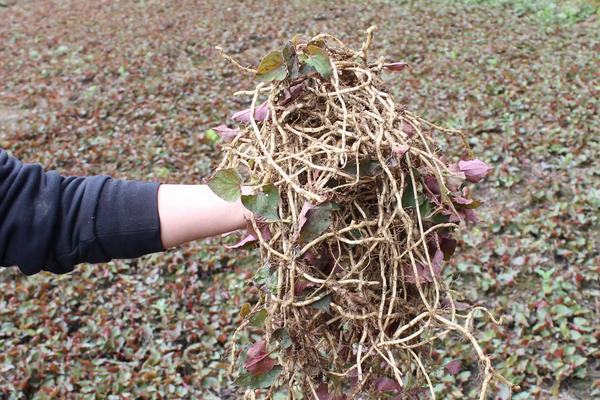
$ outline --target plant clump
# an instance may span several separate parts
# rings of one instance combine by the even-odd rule
[[[473,157],[463,133],[438,127],[397,104],[380,75],[385,71],[401,71],[407,67],[406,63],[367,59],[375,28],[370,28],[360,51],[352,50],[334,36],[322,34],[306,41],[295,38],[281,50],[268,53],[256,70],[244,67],[228,56],[224,56],[260,81],[253,90],[236,93],[252,97],[250,108],[233,115],[236,127],[221,125],[214,130],[223,138],[224,159],[208,183],[215,193],[227,201],[241,201],[254,215],[248,222],[248,235],[233,247],[257,245],[263,261],[252,282],[261,289],[261,298],[255,306],[242,308],[243,323],[238,330],[252,325],[263,337],[241,351],[233,341],[232,368],[238,367],[237,383],[252,389],[267,389],[267,398],[280,388],[287,388],[290,398],[299,398],[334,399],[402,397],[425,390],[435,399],[429,353],[433,344],[451,333],[470,341],[481,368],[481,399],[485,398],[492,381],[503,378],[495,372],[489,357],[483,352],[470,328],[478,310],[498,323],[485,309],[460,307],[441,274],[444,263],[454,254],[457,242],[453,235],[461,222],[476,222],[475,208],[479,206],[468,184],[481,180],[491,167]],[[441,153],[434,131],[459,138],[467,148],[465,159],[451,162]]]

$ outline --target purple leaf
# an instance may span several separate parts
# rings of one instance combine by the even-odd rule
[[[461,368],[461,364],[460,361],[456,360],[453,360],[446,364],[444,368],[450,373],[450,374],[455,375],[459,373]]]
[[[303,242],[309,242],[315,239],[325,232],[329,227],[332,221],[332,217],[333,211],[338,211],[339,207],[335,203],[329,202],[325,202],[313,207],[311,206],[305,213],[305,220],[302,225],[302,227],[299,231],[298,239]]]
[[[418,277],[420,283],[424,283],[433,282],[434,279],[428,266],[418,263],[417,262],[416,266]],[[437,249],[436,252],[432,258],[431,261],[433,272],[436,278],[439,278],[441,272],[441,268],[443,261],[443,252]],[[416,283],[417,279],[415,277],[412,265],[405,265],[403,269],[405,277],[405,281],[408,283]]]
[[[467,208],[462,208],[457,210],[458,214],[448,210],[447,210],[442,213],[449,216],[448,222],[455,223],[463,221],[468,222],[478,223],[479,220],[474,210]]]
[[[269,115],[269,108],[268,101],[266,101],[254,109],[254,118],[256,122],[260,122],[266,120]],[[244,123],[251,123],[251,116],[250,109],[246,109],[235,113],[232,117],[233,120]]]
[[[268,224],[266,223],[258,223],[258,226],[263,240],[267,241],[273,238]]]
[[[443,263],[444,259],[444,255],[442,251],[438,249],[435,253],[432,259],[431,258],[432,267],[434,274],[439,275],[441,271],[441,267]],[[426,272],[429,272],[428,268]]]
[[[317,399],[315,400],[346,400],[347,396],[344,394],[342,394],[338,396],[334,396],[333,394],[329,393],[328,386],[326,383],[322,383],[317,387],[316,391]]]
[[[406,145],[399,145],[393,149],[393,151],[396,155],[396,156],[400,158],[401,157],[410,149],[410,146]]]
[[[283,97],[281,98],[280,103],[281,105],[285,105],[291,102],[300,96],[304,91],[305,87],[304,88],[304,83],[300,83],[291,87],[288,91],[288,89],[284,89],[283,93]]]
[[[404,277],[406,282],[414,284],[418,281],[416,280],[412,265],[404,265],[403,267]],[[424,269],[422,265],[417,263],[416,267],[417,273],[420,277],[424,274]],[[418,280],[421,282],[421,279]]]
[[[401,125],[401,129],[409,138],[413,136],[416,132],[415,128],[414,127],[411,123],[404,121],[402,121]]]
[[[418,277],[419,282],[422,283],[431,282],[431,275],[428,270],[425,266],[421,264],[417,264],[416,266]],[[415,277],[412,265],[405,265],[404,267],[405,281],[408,283],[416,284],[417,280]]]
[[[247,357],[244,363],[244,368],[249,372],[254,375],[261,375],[273,369],[274,365],[274,360],[268,357],[268,355],[265,340],[260,340],[252,345],[249,349],[247,353]]]
[[[458,195],[452,198],[452,199],[454,203],[462,205],[468,205],[472,203],[473,201],[474,200],[470,199]]]
[[[312,204],[307,201],[305,201],[299,215],[298,226],[298,230],[300,231],[306,222],[307,220],[306,213],[311,209],[315,207]]]
[[[480,160],[477,159],[468,161],[460,160],[458,164],[458,169],[465,174],[467,181],[475,183],[481,180],[492,168],[484,162]]]
[[[478,219],[477,215],[474,210],[470,209],[463,209],[459,211],[459,212],[467,222],[478,223],[479,221],[479,217]]]
[[[251,234],[249,234],[243,238],[238,242],[233,245],[224,245],[225,248],[230,249],[234,249],[242,247],[248,243],[250,243],[258,240],[259,239]]]
[[[402,386],[395,380],[394,380],[387,378],[378,378],[376,381],[376,386],[378,391],[381,392],[399,392],[402,390]]]
[[[273,237],[269,228],[269,224],[265,222],[261,221],[257,221],[257,225],[261,234],[262,238],[266,241],[270,240]],[[250,221],[247,221],[247,228],[249,235],[254,236],[258,241],[258,234],[256,233],[252,224]]]
[[[459,301],[453,300],[454,305],[455,309],[461,311],[466,310],[471,306],[467,303],[461,302]],[[442,306],[446,308],[451,308],[451,304],[448,298],[444,298],[441,302]]]
[[[296,294],[300,294],[306,290],[306,289],[317,286],[317,284],[313,282],[307,281],[309,280],[300,279],[295,282],[294,289],[294,293]]]
[[[233,245],[225,245],[224,247],[228,249],[234,249],[242,247],[247,244],[258,240],[258,236],[254,230],[252,224],[248,222],[247,227],[248,234],[244,237],[238,242]],[[272,235],[270,231],[268,223],[258,221],[257,225],[259,228],[263,240],[267,241],[271,239]]]
[[[384,64],[383,67],[388,70],[397,72],[400,71],[401,71],[408,67],[408,64],[404,62],[393,62],[395,63]]]
[[[427,188],[434,194],[440,194],[440,190],[439,185],[435,176],[432,175],[428,175],[424,177],[424,182]]]
[[[439,246],[444,255],[444,260],[449,260],[454,253],[457,246],[458,241],[454,239],[449,237],[442,237],[440,241]]]
[[[464,182],[466,179],[466,177],[464,173],[459,171],[455,171],[452,165],[448,168],[452,171],[452,174],[446,177],[446,184],[449,190],[454,191],[459,191],[461,186]],[[457,166],[456,169],[458,168]]]
[[[347,375],[348,379],[349,378],[351,386],[355,387],[358,383],[358,372],[356,369],[352,369]],[[347,347],[347,351],[349,352],[351,348],[349,347]]]
[[[318,269],[322,272],[327,274],[331,271],[335,264],[335,260],[330,249],[326,246],[322,246],[316,250],[312,249],[306,252],[303,258],[308,264]]]
[[[213,128],[217,133],[224,141],[229,142],[231,141],[240,133],[239,130],[230,128],[223,124]]]
[[[326,383],[322,383],[317,387],[316,392],[317,396],[317,400],[332,400],[333,396],[329,393],[328,386]]]

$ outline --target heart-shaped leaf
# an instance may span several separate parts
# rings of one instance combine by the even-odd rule
[[[306,64],[313,67],[323,78],[328,79],[332,72],[332,68],[330,60],[327,52],[323,49],[314,45],[308,45],[307,48],[308,59],[305,60]]]
[[[410,150],[410,146],[406,145],[399,145],[393,149],[393,153],[399,158],[403,157],[406,152]]]
[[[218,196],[224,200],[230,202],[235,202],[241,197],[241,188],[242,180],[238,172],[234,169],[225,169],[216,172],[208,184],[209,188]]]
[[[357,167],[356,162],[349,162],[343,169],[343,171],[350,175],[356,176],[358,170],[358,177],[370,176],[382,171],[381,166],[378,160],[368,159],[364,159],[359,161],[358,168]]]
[[[267,265],[265,265],[257,270],[254,274],[252,279],[254,283],[258,288],[267,293],[275,293],[277,289],[277,285],[278,281],[277,274],[272,271]]]
[[[375,383],[376,383],[377,390],[380,392],[399,392],[402,390],[402,386],[395,380],[394,380],[387,378],[378,378]]]
[[[221,135],[217,132],[216,128],[214,129],[209,129],[205,132],[204,137],[205,141],[210,145],[214,147],[220,140],[221,139]]]
[[[249,303],[244,303],[241,308],[239,314],[239,315],[241,318],[245,318],[250,312],[251,311],[251,307]]]
[[[288,331],[284,328],[277,328],[273,333],[271,337],[274,340],[278,341],[282,349],[286,349],[290,347],[293,343],[292,340],[289,335]]]
[[[258,238],[251,234],[248,234],[236,243],[233,245],[224,245],[225,248],[230,249],[242,248],[247,245],[247,244],[252,243],[258,240]]]
[[[440,241],[439,245],[442,252],[443,252],[445,262],[446,261],[448,261],[454,253],[456,249],[458,243],[455,239],[448,237],[443,237]]]
[[[292,42],[288,42],[285,46],[282,53],[287,69],[288,75],[292,80],[299,76],[299,60],[295,48],[294,44]]]
[[[321,39],[315,39],[317,40],[312,40],[308,42],[308,45],[311,46],[311,45],[317,47],[324,49],[326,45],[324,41]]]
[[[287,67],[283,56],[280,51],[273,51],[266,55],[261,61],[259,65],[255,76],[257,80],[263,81],[267,81],[282,80],[286,78],[287,74]]]
[[[332,299],[331,295],[328,295],[317,301],[310,304],[310,307],[317,309],[324,312],[329,311],[330,306]]]
[[[403,208],[408,208],[415,207],[416,203],[414,194],[414,190],[411,177],[407,175],[405,181],[406,185],[403,192],[402,199],[401,198]]]
[[[244,363],[244,368],[249,372],[254,375],[261,375],[268,372],[273,368],[274,364],[274,360],[269,357],[267,350],[266,343],[264,340],[260,340],[252,345],[248,350],[246,359]]]
[[[268,184],[263,187],[261,192],[255,195],[242,195],[241,198],[243,204],[247,209],[269,221],[275,221],[279,219],[278,212],[278,205],[280,198],[277,188],[273,184]]]
[[[397,72],[400,71],[404,70],[407,66],[408,68],[408,64],[404,62],[396,62],[392,63],[384,64],[383,67],[388,70]]]
[[[230,128],[223,124],[213,128],[214,130],[224,141],[229,142],[231,141],[240,133],[239,130]]]
[[[310,202],[306,201],[305,201],[301,210],[298,221],[299,230],[301,231],[305,223],[306,223],[307,217],[306,215],[309,210],[314,208],[314,207]]]
[[[239,385],[255,389],[262,389],[269,388],[278,378],[282,371],[282,366],[275,366],[268,372],[258,376],[248,373],[243,373],[236,379],[235,383]]]
[[[268,317],[268,313],[266,309],[261,309],[255,314],[254,314],[250,320],[250,325],[252,326],[261,328],[264,327],[264,322],[267,317]]]
[[[297,98],[303,93],[305,88],[303,83],[292,86],[289,90],[287,88],[283,89],[279,102],[281,105],[285,105],[293,101]]]
[[[461,366],[461,364],[459,360],[452,360],[446,364],[444,368],[450,373],[450,374],[455,375],[459,372],[460,372]]]
[[[467,181],[475,183],[479,181],[488,174],[489,171],[493,169],[493,168],[484,162],[478,159],[468,161],[460,160],[458,164],[459,171],[465,174]]]
[[[309,242],[315,239],[328,229],[331,223],[332,212],[340,209],[336,204],[329,202],[324,203],[306,210],[306,218],[300,230],[299,239],[303,242]]]
[[[254,120],[257,122],[261,122],[269,118],[269,105],[267,100],[254,109]],[[251,123],[251,114],[250,109],[246,109],[235,113],[232,117],[233,120],[244,123]]]

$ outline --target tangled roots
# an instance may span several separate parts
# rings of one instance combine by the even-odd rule
[[[260,301],[246,316],[240,329],[258,321],[263,338],[240,355],[235,343],[232,350],[232,365],[241,365],[238,383],[265,388],[289,387],[290,399],[299,391],[317,399],[344,393],[348,398],[363,398],[368,393],[379,393],[378,397],[424,389],[435,399],[428,352],[433,343],[454,332],[470,342],[480,363],[482,375],[480,398],[485,400],[490,382],[498,376],[470,330],[475,311],[481,310],[497,323],[485,309],[477,308],[460,312],[440,272],[444,261],[452,255],[457,242],[451,237],[461,220],[475,219],[473,209],[477,204],[464,184],[479,180],[490,168],[477,159],[451,164],[440,154],[432,129],[465,139],[460,132],[442,129],[416,116],[395,101],[380,76],[384,70],[396,71],[406,66],[400,63],[368,62],[367,57],[372,37],[372,27],[360,51],[352,51],[336,38],[322,34],[305,43],[289,44],[283,53],[284,66],[276,62],[265,73],[281,67],[279,80],[266,78],[254,90],[237,93],[252,96],[251,108],[234,116],[240,123],[237,129],[220,127],[219,132],[230,142],[223,144],[225,156],[211,183],[216,193],[223,196],[221,184],[226,173],[244,185],[242,200],[255,214],[250,223],[250,235],[239,244],[258,243],[263,266],[256,273],[254,283],[262,289]],[[259,67],[256,75],[264,78],[265,68]]]

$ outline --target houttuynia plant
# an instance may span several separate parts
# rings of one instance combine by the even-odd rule
[[[225,56],[259,81],[254,90],[238,93],[251,96],[251,108],[234,114],[235,128],[223,125],[214,129],[223,139],[224,159],[209,182],[213,191],[227,201],[240,200],[255,215],[249,222],[248,234],[236,246],[257,245],[263,261],[252,282],[262,290],[260,300],[254,307],[243,310],[244,322],[239,329],[255,329],[262,337],[243,350],[232,344],[232,369],[238,373],[236,383],[249,389],[247,396],[254,396],[253,390],[261,390],[270,398],[277,389],[287,390],[289,398],[341,399],[364,398],[407,398],[425,390],[435,399],[427,354],[433,342],[453,333],[470,342],[480,363],[482,375],[480,398],[485,399],[494,379],[505,380],[497,374],[470,330],[477,311],[496,320],[483,308],[460,310],[440,272],[458,244],[453,234],[461,222],[475,223],[479,201],[473,198],[470,185],[485,177],[491,167],[474,158],[467,146],[465,159],[452,161],[443,156],[432,132],[458,137],[466,147],[467,141],[462,133],[437,127],[397,104],[380,76],[386,71],[403,71],[406,63],[367,59],[374,32],[370,27],[361,50],[353,51],[333,36],[321,34],[307,41],[296,39],[264,57],[256,70],[246,68]],[[455,365],[446,368],[450,374],[459,368]]]

